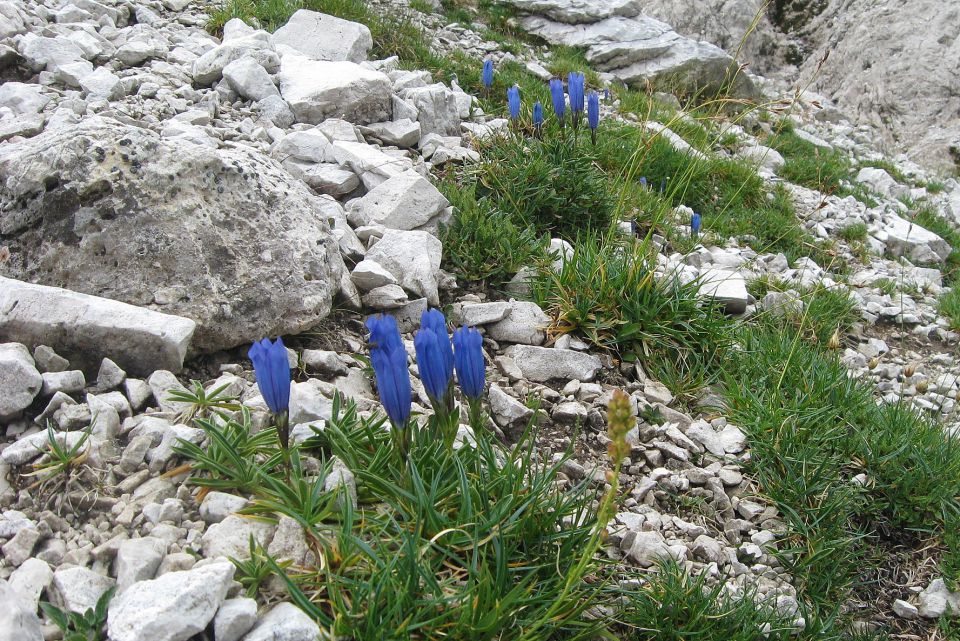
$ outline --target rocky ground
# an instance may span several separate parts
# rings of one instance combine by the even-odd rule
[[[444,248],[436,233],[453,211],[431,178],[446,167],[478,159],[472,143],[506,129],[507,120],[482,114],[476,99],[455,84],[434,83],[429,71],[401,69],[396,59],[370,60],[371,36],[366,27],[304,10],[273,35],[233,19],[219,40],[204,31],[209,5],[190,0],[75,0],[43,3],[19,0],[0,6],[0,334],[0,422],[6,431],[0,455],[0,640],[59,639],[60,629],[38,608],[41,600],[81,614],[115,586],[106,625],[110,641],[318,639],[321,629],[274,585],[256,600],[245,595],[230,559],[248,558],[251,536],[277,558],[304,563],[307,545],[300,525],[284,516],[275,525],[238,517],[249,498],[215,491],[199,496],[173,447],[181,440],[202,444],[207,437],[168,396],[198,378],[207,391],[223,387],[251,411],[257,426],[270,420],[244,350],[262,336],[305,334],[290,355],[298,373],[291,395],[290,422],[294,442],[331,418],[334,390],[353,398],[366,416],[380,408],[362,357],[367,351],[360,316],[381,311],[395,314],[409,342],[426,307],[447,305],[453,322],[483,329],[492,428],[513,439],[533,414],[526,399],[537,398],[545,420],[539,455],[547,461],[572,447],[566,479],[605,482],[606,410],[613,388],[624,387],[640,420],[628,437],[632,450],[621,481],[625,489],[605,553],[625,565],[645,568],[671,557],[736,594],[752,589],[803,628],[794,582],[774,555],[784,534],[784,521],[743,468],[751,454],[744,433],[720,414],[690,409],[640,367],[617,361],[574,337],[551,335],[551,319],[536,303],[470,291],[440,267]],[[857,303],[858,327],[838,339],[850,375],[872,380],[883,403],[907,399],[954,431],[960,427],[958,335],[937,311],[948,242],[907,219],[903,197],[928,202],[947,219],[960,225],[960,182],[947,178],[936,194],[922,187],[935,177],[900,157],[895,164],[911,184],[898,183],[885,169],[863,168],[857,177],[877,205],[787,184],[804,226],[814,237],[835,240],[836,260],[851,267],[842,281],[833,266],[752,251],[746,242],[716,238],[686,253],[661,253],[659,269],[703,282],[702,292],[741,319],[798,303],[803,287],[848,288]],[[707,87],[722,79],[732,60],[717,47],[689,40],[623,1],[598,15],[590,3],[516,1],[522,26],[553,44],[583,46],[605,81],[633,83],[696,65],[688,81]],[[959,607],[960,595],[949,591],[925,558],[917,558],[908,583],[898,574],[863,619],[908,631]],[[803,94],[789,108],[799,136],[862,160],[878,158],[870,136],[819,95]],[[546,79],[547,47],[512,54],[468,27],[447,24],[442,15],[414,13],[438,52],[461,50],[481,58],[518,60]],[[737,149],[706,151],[754,161],[762,178],[775,185],[784,160],[739,122],[724,125]],[[753,298],[746,286],[760,277],[781,282],[784,290]],[[61,470],[48,450],[50,437],[80,458]],[[761,78],[742,76],[743,96],[775,90]],[[868,229],[864,241],[844,241],[839,231],[861,222]],[[415,377],[415,401],[424,412],[430,403]],[[610,102],[603,117],[616,118],[617,102]]]

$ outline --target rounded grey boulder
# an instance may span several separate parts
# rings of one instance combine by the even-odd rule
[[[0,149],[0,232],[12,250],[6,274],[18,279],[83,292],[193,319],[198,325],[191,348],[193,352],[211,352],[276,334],[297,333],[313,326],[328,314],[345,268],[319,199],[271,158],[241,146],[220,148],[180,138],[164,138],[152,130],[93,116],[77,124],[56,129]]]

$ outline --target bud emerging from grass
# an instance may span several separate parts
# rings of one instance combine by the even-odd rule
[[[482,82],[485,88],[489,90],[492,87],[494,75],[493,60],[486,60],[483,65],[482,78]]]
[[[596,131],[599,124],[599,96],[596,91],[591,91],[587,100],[587,113],[588,125],[591,131],[592,144],[596,146]]]
[[[515,85],[507,90],[507,96],[509,116],[512,121],[515,121],[519,118],[521,106],[520,94],[519,93],[519,88]]]
[[[692,214],[690,223],[691,229],[691,234],[693,238],[697,238],[699,235],[702,223],[702,219],[700,214],[696,212]]]
[[[916,367],[914,363],[908,363],[903,370],[903,374],[905,378],[910,378],[914,375],[916,371]]]
[[[629,455],[630,447],[626,440],[627,433],[633,428],[635,421],[631,415],[629,395],[618,389],[613,392],[612,398],[608,406],[608,435],[611,441],[608,445],[608,453],[613,463],[617,464]]]
[[[370,332],[370,354],[380,399],[394,428],[398,430],[405,430],[410,414],[412,400],[411,387],[407,365],[407,357],[396,321],[392,316],[381,315],[368,317],[366,324]]]
[[[534,103],[533,112],[533,123],[536,135],[539,139],[543,122],[544,122],[543,108],[540,102],[538,101]]]
[[[584,74],[575,72],[570,72],[568,76],[568,91],[574,128],[578,127],[584,108],[584,87],[585,81]]]
[[[554,112],[560,122],[561,127],[564,127],[565,123],[566,102],[562,80],[553,78],[550,82],[550,91]]]

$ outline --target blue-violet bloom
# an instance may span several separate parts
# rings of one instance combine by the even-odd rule
[[[508,109],[511,120],[518,120],[520,113],[521,105],[519,89],[516,85],[507,90]]]
[[[563,127],[566,108],[566,101],[563,84],[562,80],[554,78],[550,82],[550,88],[551,96],[554,112]]]
[[[700,232],[702,221],[701,215],[698,213],[693,213],[691,217],[691,230],[693,237],[697,237]]]
[[[256,380],[260,391],[271,412],[278,415],[287,411],[289,407],[291,380],[291,375],[287,352],[282,340],[278,337],[274,343],[266,338],[258,342],[254,342],[249,350],[248,355],[254,366]]]
[[[486,60],[483,65],[482,76],[482,82],[484,86],[488,89],[490,89],[493,83],[494,72],[493,61],[491,60]]]
[[[483,394],[485,382],[485,364],[482,349],[482,338],[479,332],[475,329],[467,327],[462,327],[453,334],[454,354],[457,377],[463,394],[471,399],[479,399]]]
[[[542,125],[544,121],[543,108],[540,102],[538,101],[534,104],[533,111],[533,123],[535,127],[539,129]]]
[[[365,323],[370,332],[370,354],[380,399],[393,426],[398,429],[404,428],[410,416],[412,399],[411,387],[407,365],[407,357],[396,321],[391,315],[370,316]]]

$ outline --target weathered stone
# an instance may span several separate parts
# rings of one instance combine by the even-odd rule
[[[392,85],[386,75],[347,61],[319,61],[296,55],[288,54],[282,58],[280,74],[280,93],[290,106],[298,121],[315,124],[332,117],[340,117],[358,124],[365,124],[389,119],[392,114]]]
[[[262,100],[271,96],[279,96],[279,92],[270,76],[262,66],[251,57],[246,56],[230,63],[223,68],[223,76],[233,90],[246,99],[254,101]]]
[[[104,592],[114,586],[114,580],[110,578],[83,567],[62,567],[54,573],[51,585],[49,590],[52,602],[61,609],[81,614],[95,607],[97,602]]]
[[[723,304],[727,314],[742,314],[746,309],[749,297],[746,287],[746,281],[740,273],[721,269],[712,269],[701,270],[699,283],[700,287],[699,291],[702,296],[712,298],[719,303]]]
[[[229,515],[218,523],[213,524],[208,527],[201,540],[204,558],[212,558],[220,556],[229,558],[246,559],[250,557],[249,541],[251,536],[257,544],[266,547],[275,530],[275,526],[264,522],[242,517],[237,515]]]
[[[540,308],[536,303],[525,301],[510,301],[509,306],[510,311],[504,319],[486,326],[487,335],[494,340],[498,341],[531,345],[542,345],[546,338],[545,329],[550,325],[550,318]]]
[[[382,237],[367,253],[367,258],[379,264],[392,274],[404,289],[416,295],[425,297],[431,306],[439,305],[438,281],[442,250],[442,243],[436,237],[426,232],[418,231],[387,230]]]
[[[524,378],[536,382],[544,382],[553,379],[592,381],[602,366],[600,359],[593,355],[576,351],[523,345],[513,345],[505,350],[505,355],[513,360],[522,373]]]
[[[253,627],[257,620],[257,604],[254,599],[242,597],[225,600],[220,607],[214,619],[214,638],[218,641],[237,641]]]
[[[413,88],[402,92],[402,98],[414,106],[418,111],[417,119],[421,126],[422,135],[433,133],[445,136],[457,136],[460,132],[460,115],[455,93],[441,83],[424,87]]]
[[[111,641],[141,641],[148,639],[155,641],[184,641],[203,631],[213,619],[216,612],[224,600],[233,578],[235,566],[227,560],[219,560],[181,572],[170,572],[156,579],[137,582],[111,601],[108,618],[108,633]]]
[[[5,581],[0,580],[0,641],[43,641],[44,637],[42,626],[35,607],[31,607],[26,598]]]
[[[11,417],[30,406],[43,387],[42,375],[38,372],[29,351],[24,345],[17,343],[2,343],[0,347],[0,419]],[[23,341],[23,337],[12,332],[4,331],[3,317],[0,316],[0,333]],[[1,291],[7,280],[0,277],[0,314],[8,306],[3,303],[4,291]]]
[[[320,638],[321,632],[317,624],[301,610],[290,603],[282,602],[275,606],[257,622],[256,626],[244,637],[242,641],[315,641]]]
[[[14,237],[16,259],[5,266],[11,275],[139,305],[155,304],[165,312],[193,319],[198,325],[191,347],[200,352],[224,349],[272,335],[302,332],[327,315],[344,269],[337,245],[327,226],[318,197],[276,163],[242,144],[222,149],[162,138],[149,130],[94,116],[0,149],[0,234]],[[136,375],[171,364],[157,364],[154,353],[142,356],[153,366],[132,367],[126,360],[114,359]],[[97,337],[95,360],[116,354],[109,341]],[[76,194],[85,193],[82,208]],[[176,181],[176,193],[170,191],[171,181]]]
[[[337,17],[304,9],[300,9],[291,16],[287,23],[273,34],[273,42],[277,45],[285,45],[312,59],[326,61],[347,61],[358,63],[366,60],[373,43],[372,36],[369,28],[362,24],[345,20]]]
[[[352,200],[346,205],[349,222],[355,227],[377,224],[390,229],[411,230],[425,226],[450,205],[447,200],[432,183],[414,170],[409,170],[392,177],[375,187],[363,197]]]

